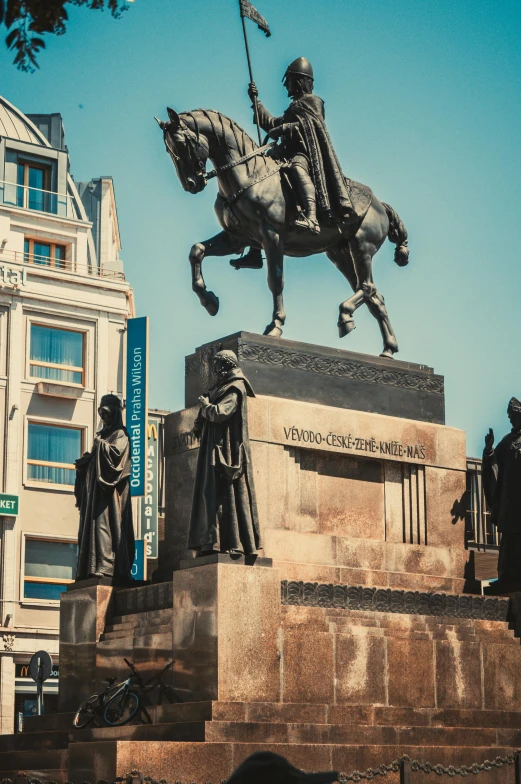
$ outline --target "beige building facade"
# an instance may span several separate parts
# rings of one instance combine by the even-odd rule
[[[5,99],[0,98],[0,436],[3,448],[0,452],[0,492],[19,497],[19,515],[0,517],[0,733],[12,733],[20,715],[35,711],[35,688],[27,673],[27,665],[33,653],[44,648],[53,656],[54,676],[47,683],[45,697],[49,711],[57,704],[59,597],[74,576],[78,519],[74,496],[74,460],[89,449],[98,423],[97,407],[104,392],[124,393],[125,332],[127,319],[134,315],[133,293],[123,274],[117,213],[111,177],[101,177],[86,183],[75,183],[70,173],[70,162],[60,115],[25,115]]]

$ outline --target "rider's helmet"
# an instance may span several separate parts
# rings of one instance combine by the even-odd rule
[[[308,59],[304,57],[299,57],[292,62],[287,68],[285,72],[284,76],[282,80],[284,82],[289,74],[299,75],[308,77],[313,80],[314,79],[313,70],[312,66]]]

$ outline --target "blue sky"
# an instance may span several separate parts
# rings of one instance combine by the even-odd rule
[[[287,63],[305,54],[314,65],[316,92],[325,100],[328,127],[346,174],[367,184],[398,211],[409,231],[410,265],[400,270],[392,261],[394,246],[387,242],[375,258],[374,280],[384,296],[400,345],[399,359],[431,365],[446,379],[447,424],[466,429],[468,454],[480,454],[485,430],[492,425],[500,436],[507,431],[506,405],[511,395],[521,396],[520,328],[521,164],[521,13],[519,2],[477,0],[257,0],[274,33],[269,39],[248,22],[255,77],[264,103],[275,113],[281,113],[288,102],[280,81]],[[204,270],[207,284],[221,297],[219,316],[208,317],[191,290],[188,254],[191,244],[220,230],[213,212],[214,182],[198,197],[182,192],[153,116],[166,117],[167,104],[180,111],[200,107],[220,109],[254,135],[246,89],[248,81],[237,0],[136,0],[118,22],[105,13],[71,7],[67,35],[47,38],[47,50],[40,55],[40,71],[28,76],[11,67],[12,54],[0,47],[0,93],[26,112],[61,112],[76,180],[107,174],[114,176],[126,273],[135,290],[138,314],[151,316],[150,405],[175,410],[183,406],[183,359],[195,346],[242,329],[261,333],[271,317],[271,300],[264,271],[234,271],[225,259],[207,259]],[[364,307],[357,312],[357,330],[340,341],[336,326],[339,303],[349,295],[346,282],[325,256],[286,260],[286,338],[376,354],[382,349],[378,327]]]

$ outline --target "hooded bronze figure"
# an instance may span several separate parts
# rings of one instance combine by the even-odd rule
[[[494,434],[491,428],[485,438],[485,448],[483,453],[482,478],[484,493],[491,512],[491,522],[496,525],[501,536],[498,566],[498,581],[494,588],[494,592],[521,590],[521,402],[513,397],[509,403],[507,411],[512,427],[511,432],[504,437],[494,449]]]
[[[215,551],[252,555],[262,547],[255,492],[248,431],[247,398],[255,396],[252,387],[238,366],[237,357],[233,351],[225,350],[217,353],[213,361],[213,369],[218,381],[208,396],[199,398],[200,410],[194,425],[194,434],[200,438],[200,444],[194,488],[188,546],[202,556]]]
[[[135,548],[130,491],[130,473],[131,469],[130,440],[122,419],[122,403],[116,395],[109,394],[102,397],[98,411],[103,424],[101,430],[97,432],[91,452],[85,453],[76,463],[76,480],[75,487],[76,505],[80,511],[80,522],[78,538],[78,558],[76,579],[80,580],[95,576],[100,577],[130,578]]]

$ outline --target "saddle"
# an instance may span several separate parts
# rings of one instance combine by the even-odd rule
[[[348,224],[361,223],[365,216],[372,202],[373,193],[370,187],[344,176],[344,178],[353,209],[353,213],[347,220]],[[290,205],[291,214],[290,219],[293,221],[297,211],[297,205],[296,196],[292,184],[283,167],[281,170],[281,178],[284,191]],[[319,222],[322,226],[322,221],[319,217]]]
[[[373,193],[370,187],[346,177],[344,177],[353,209],[353,213],[347,220],[349,225],[361,224],[372,202]],[[254,269],[262,269],[263,263],[260,247],[250,247],[247,254],[237,259],[230,260],[230,265],[237,270],[245,268]],[[289,178],[282,167],[280,171],[282,186],[289,204],[291,205],[290,212],[290,220],[294,221],[298,211],[296,197]],[[230,205],[226,205],[236,224],[238,222],[230,208]]]

